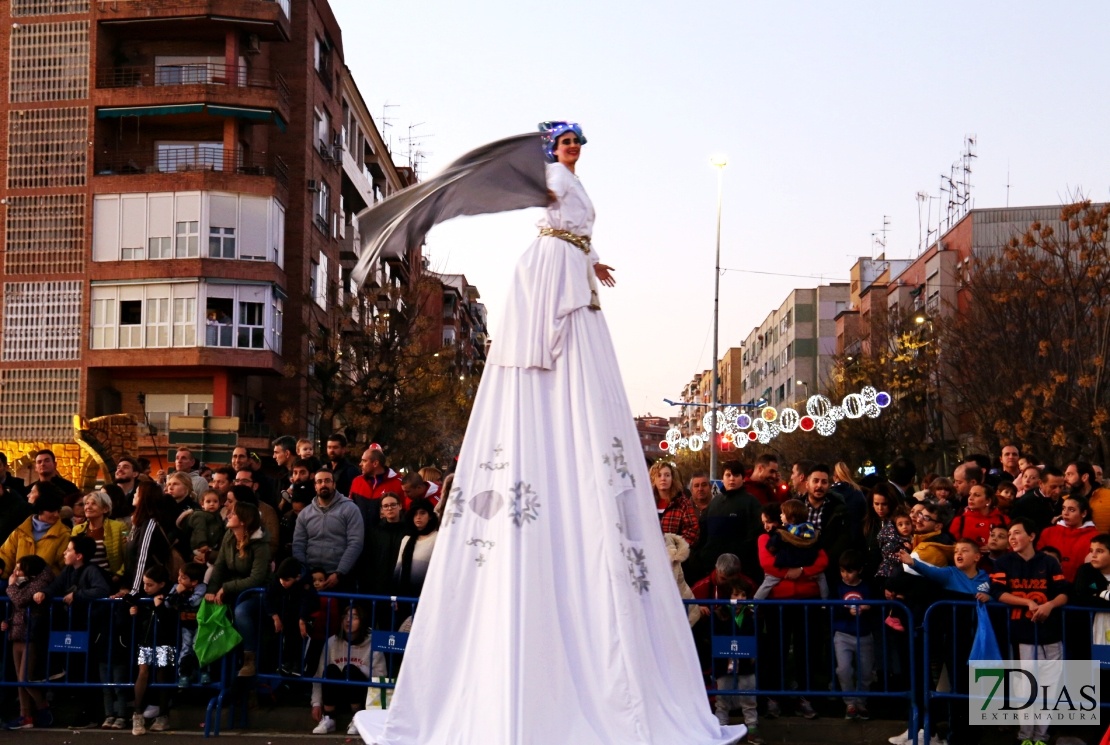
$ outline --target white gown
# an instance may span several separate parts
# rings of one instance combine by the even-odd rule
[[[370,745],[616,745],[630,744],[703,745],[733,743],[747,732],[743,725],[721,727],[710,710],[687,620],[663,542],[642,453],[603,314],[590,306],[588,275],[598,258],[557,237],[538,237],[519,262],[500,336],[495,340],[477,394],[448,503],[390,709],[359,712],[355,724]],[[548,186],[558,197],[539,224],[586,236],[591,232],[595,212],[579,180],[561,164],[548,165]]]

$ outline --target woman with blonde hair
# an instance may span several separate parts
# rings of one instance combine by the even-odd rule
[[[125,570],[125,542],[126,526],[121,521],[110,518],[113,508],[112,499],[103,491],[93,491],[83,497],[83,504],[86,518],[84,522],[74,526],[72,532],[73,536],[86,534],[96,542],[96,553],[87,562],[97,565],[109,575],[113,585],[117,590],[122,583]]]
[[[675,465],[669,462],[660,460],[653,464],[648,472],[663,532],[682,536],[692,550],[697,545],[700,533],[697,513],[692,502],[682,489],[680,476]]]

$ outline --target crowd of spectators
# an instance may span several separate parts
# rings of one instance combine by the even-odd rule
[[[839,685],[846,719],[869,719],[868,690],[908,689],[908,659],[961,687],[976,623],[969,614],[924,629],[926,610],[941,599],[992,601],[1001,641],[1014,658],[1091,655],[1090,624],[1068,627],[1061,610],[1069,605],[1110,611],[1110,494],[1097,467],[1078,460],[1059,470],[1007,446],[997,461],[975,455],[946,475],[918,476],[912,462],[899,458],[880,476],[857,479],[849,465],[795,461],[788,470],[773,454],[760,455],[750,468],[738,460],[724,462],[719,489],[703,471],[684,479],[673,462],[657,461],[649,470],[663,535],[683,598],[737,601],[735,605],[688,607],[690,623],[710,687],[776,692],[767,696],[716,696],[714,709],[723,724],[739,709],[753,745],[760,743],[759,717],[819,716],[805,692]],[[363,681],[386,674],[368,645],[373,628],[407,631],[413,608],[395,603],[388,623],[375,616],[374,606],[336,599],[328,594],[418,597],[431,556],[450,479],[433,467],[399,475],[378,446],[369,446],[353,464],[344,436],[333,435],[319,458],[309,442],[284,436],[275,441],[268,470],[248,448],[235,447],[226,466],[204,467],[183,447],[169,470],[129,457],[120,458],[111,484],[86,494],[58,474],[54,455],[45,449],[34,456],[34,479],[28,485],[10,473],[0,452],[0,581],[10,600],[3,629],[17,683],[6,705],[20,707],[8,728],[51,726],[50,700],[32,683],[50,676],[33,621],[54,599],[72,607],[111,597],[122,602],[97,605],[96,613],[123,613],[132,638],[93,633],[92,667],[105,683],[101,727],[142,733],[168,729],[172,689],[209,684],[215,671],[196,663],[196,612],[203,600],[226,607],[244,643],[236,659],[238,681],[252,681],[261,670],[294,679]],[[335,732],[341,712],[362,705],[351,686],[314,685],[310,699],[316,734]],[[708,652],[711,634],[757,636],[759,653],[774,659],[716,659]],[[976,732],[955,709],[948,716],[951,745],[976,742]],[[831,599],[824,615],[802,605],[745,606],[745,600]],[[938,635],[934,648],[953,652],[925,660],[921,642],[926,632]],[[1017,734],[1030,745],[1047,741],[1045,727],[1029,727]],[[111,644],[126,648],[135,660],[102,653]],[[909,729],[890,742],[909,743]]]
[[[960,600],[986,603],[1004,653],[1014,659],[1091,659],[1093,612],[1066,613],[1065,609],[1110,610],[1110,497],[1099,467],[1079,460],[1057,468],[1007,445],[998,459],[973,455],[945,475],[930,473],[919,479],[913,462],[899,458],[885,472],[857,479],[848,464],[791,463],[789,472],[773,454],[760,455],[750,469],[738,460],[722,464],[722,490],[712,497],[706,472],[691,473],[686,491],[676,465],[661,460],[650,469],[662,526],[673,555],[683,555],[680,587],[688,583],[699,599],[835,600],[826,614],[813,605],[751,606],[744,618],[707,607],[692,626],[705,669],[721,689],[751,689],[771,692],[843,689],[842,713],[846,719],[869,719],[869,700],[856,692],[908,690],[908,658],[936,684],[949,685],[958,693],[967,693],[967,664],[977,628],[975,609],[937,601]],[[756,706],[753,699],[718,697],[715,708],[722,723],[731,721],[732,709],[740,709],[753,741],[759,741],[759,716],[774,718],[789,712],[812,720],[819,712],[806,696],[769,695]],[[724,664],[709,655],[709,634],[757,634],[758,657]],[[977,742],[983,728],[969,726],[966,703],[934,711],[934,721],[947,721],[946,735],[952,745]],[[1022,745],[1043,745],[1048,739],[1046,724],[1023,724],[1016,734]],[[895,745],[911,741],[909,728],[889,739]],[[933,636],[927,660],[922,643],[926,634]]]
[[[169,729],[170,682],[181,688],[211,683],[212,671],[197,664],[194,648],[197,611],[203,600],[226,607],[242,640],[237,679],[250,682],[262,668],[288,676],[368,680],[373,662],[367,650],[373,615],[356,601],[344,601],[342,614],[335,598],[320,599],[320,593],[418,597],[435,543],[444,474],[433,466],[401,476],[388,466],[383,450],[371,445],[356,465],[348,459],[345,436],[328,437],[324,458],[317,457],[310,442],[282,436],[273,442],[273,465],[267,473],[259,457],[242,446],[231,451],[228,465],[203,466],[186,447],[176,451],[173,469],[152,469],[147,461],[121,457],[111,483],[86,495],[57,473],[55,455],[47,449],[34,454],[34,479],[28,485],[9,471],[6,456],[0,452],[0,590],[6,590],[3,630],[11,651],[10,679],[20,683],[64,676],[44,666],[48,608],[55,599],[88,612],[90,648],[101,681],[118,685],[103,688],[103,729],[130,729],[135,734]],[[10,690],[20,712],[5,725],[11,730],[50,726],[55,718],[43,688],[30,685]],[[336,705],[357,704],[348,686],[316,685],[311,700],[316,733],[330,733],[336,729]],[[277,641],[277,655],[260,654],[263,638]],[[413,608],[399,607],[408,614],[395,625],[407,631]],[[105,613],[116,613],[115,623],[97,624]],[[115,644],[137,659],[109,653]],[[91,603],[114,598],[121,603]]]

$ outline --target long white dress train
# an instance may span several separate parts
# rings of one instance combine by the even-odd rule
[[[589,274],[598,257],[556,237],[540,236],[520,260],[501,331],[485,368],[461,451],[448,506],[414,620],[392,705],[387,711],[359,712],[355,724],[370,745],[585,745],[660,744],[725,745],[745,735],[744,726],[720,727],[708,704],[687,619],[664,546],[638,438],[603,314],[590,308]],[[548,165],[548,185],[558,196],[539,225],[589,236],[594,211],[579,181],[563,165]]]

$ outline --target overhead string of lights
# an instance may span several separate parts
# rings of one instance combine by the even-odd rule
[[[893,402],[890,394],[867,385],[858,393],[847,394],[839,405],[834,405],[828,397],[820,394],[811,396],[806,402],[804,415],[791,407],[780,409],[766,405],[754,416],[743,409],[756,407],[732,404],[724,406],[717,417],[717,432],[722,441],[743,449],[750,443],[768,444],[781,434],[816,431],[820,435],[828,437],[835,433],[838,422],[846,419],[877,418]],[[678,427],[670,428],[660,446],[662,450],[673,453],[688,450],[695,452],[702,450],[712,436],[712,411],[702,417],[703,432],[684,436]],[[704,406],[696,403],[667,401],[670,405],[689,406]]]

